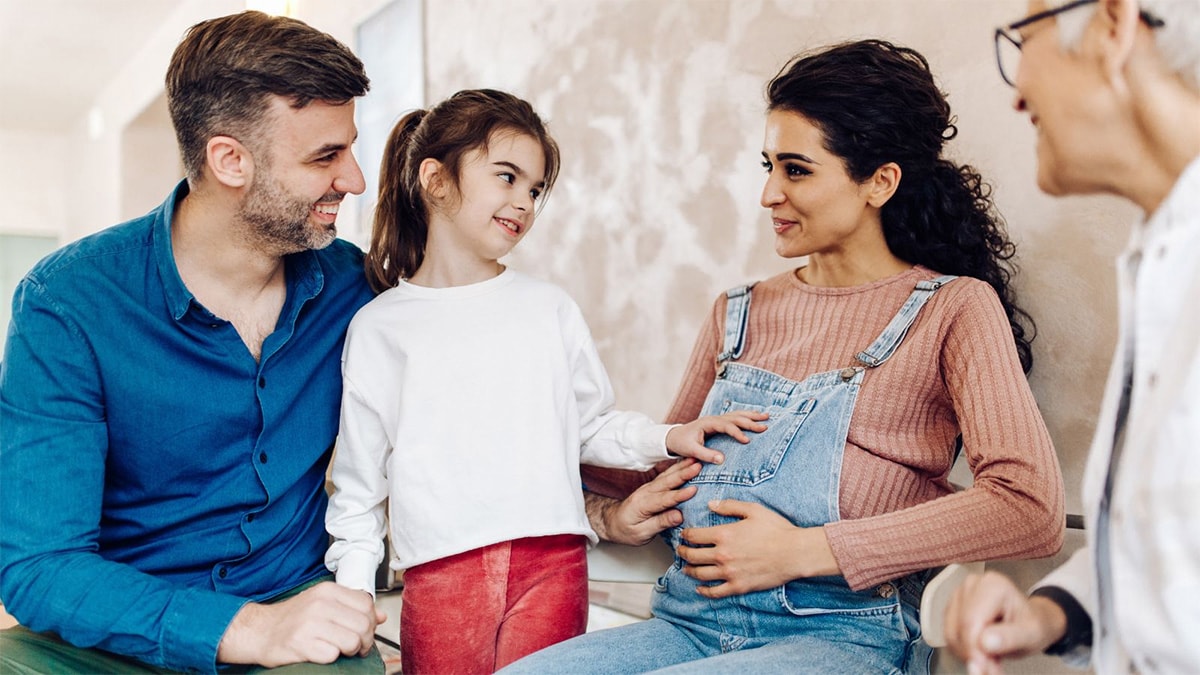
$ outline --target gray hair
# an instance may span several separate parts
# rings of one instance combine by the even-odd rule
[[[1154,37],[1159,51],[1169,68],[1180,76],[1191,89],[1200,92],[1200,13],[1196,7],[1195,0],[1139,0],[1140,9],[1162,20],[1164,25],[1154,30]],[[1093,14],[1085,11],[1068,11],[1057,16],[1060,40],[1065,48],[1072,49],[1079,44],[1086,26]],[[1050,6],[1061,6],[1067,0],[1055,0]]]

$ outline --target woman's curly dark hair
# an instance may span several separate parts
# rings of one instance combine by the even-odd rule
[[[1031,345],[1036,330],[1032,318],[1016,304],[1010,281],[1015,272],[1013,243],[1007,238],[1004,222],[991,200],[991,189],[972,166],[958,165],[941,157],[943,145],[957,134],[948,102],[935,83],[926,59],[919,52],[880,40],[863,40],[839,45],[793,58],[767,86],[768,109],[797,112],[818,127],[824,135],[826,149],[843,159],[850,177],[862,183],[882,165],[891,161],[900,166],[902,177],[896,192],[880,212],[885,238],[892,253],[901,259],[943,273],[979,278],[995,288],[1009,320],[1020,360],[1026,374],[1032,367]]]

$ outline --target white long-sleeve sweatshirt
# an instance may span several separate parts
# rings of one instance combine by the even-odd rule
[[[334,488],[325,523],[334,540],[325,563],[343,585],[372,592],[388,523],[392,549],[391,568],[398,570],[498,542],[553,534],[580,534],[597,541],[584,512],[578,464],[644,469],[667,457],[665,438],[668,428],[639,413],[613,411],[614,393],[582,314],[572,299],[560,288],[507,269],[494,279],[465,286],[432,289],[402,282],[363,307],[349,325],[343,358],[344,387],[339,434],[331,475]]]

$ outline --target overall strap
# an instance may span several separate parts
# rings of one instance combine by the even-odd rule
[[[890,358],[906,336],[908,330],[924,305],[937,289],[956,278],[954,275],[943,275],[931,280],[919,281],[906,301],[882,332],[868,348],[856,355],[857,359],[869,368],[877,367]]]
[[[735,360],[741,356],[744,346],[747,322],[751,297],[751,290],[755,284],[748,284],[731,289],[726,292],[727,300],[726,316],[722,351],[716,356],[716,366],[718,377],[724,373],[724,365],[731,360]]]

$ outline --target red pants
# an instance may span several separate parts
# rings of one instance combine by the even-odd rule
[[[554,535],[499,543],[420,565],[405,571],[400,626],[402,665],[405,675],[429,673],[441,675],[490,673],[540,649],[583,633],[586,629],[588,604],[585,538],[579,535]]]

